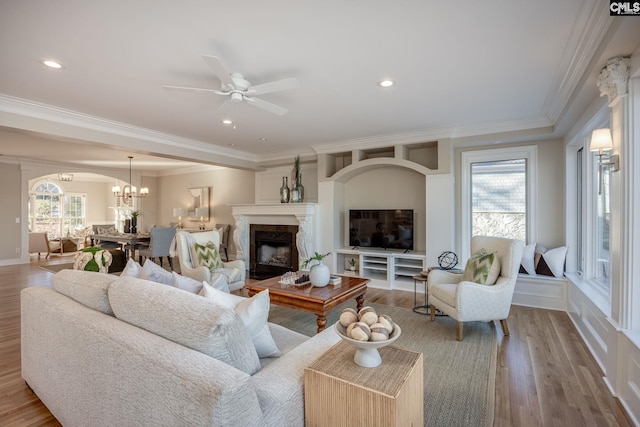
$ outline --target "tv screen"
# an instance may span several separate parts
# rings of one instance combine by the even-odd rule
[[[365,210],[349,210],[349,246],[356,247],[366,247],[405,250],[414,250],[413,237],[413,210],[409,209],[394,209],[388,210],[378,209],[376,210],[369,209]]]

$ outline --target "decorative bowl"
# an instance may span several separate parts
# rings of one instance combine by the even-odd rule
[[[370,368],[379,366],[382,362],[378,349],[391,344],[397,340],[401,334],[401,329],[398,325],[394,323],[394,329],[389,339],[382,341],[361,341],[353,339],[347,336],[345,328],[339,321],[335,323],[334,328],[339,337],[346,342],[357,348],[354,357],[354,362],[358,365],[363,367]]]

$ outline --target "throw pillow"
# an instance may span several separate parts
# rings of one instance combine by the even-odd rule
[[[149,280],[154,282],[163,284],[173,286],[174,280],[172,273],[166,270],[149,259],[147,259],[142,267],[142,268],[138,277],[141,279]]]
[[[279,357],[281,353],[271,335],[268,323],[268,318],[270,303],[268,289],[258,293],[251,298],[247,298],[224,292],[214,288],[206,282],[203,282],[203,290],[204,296],[225,307],[235,310],[244,324],[251,339],[260,358],[269,357]]]
[[[109,235],[114,234],[117,232],[115,226],[111,226],[107,227],[97,227],[97,234],[100,235]]]
[[[536,244],[532,243],[524,246],[521,264],[520,272],[532,275],[537,275],[535,270],[536,266],[535,257],[535,252]]]
[[[129,258],[123,270],[120,275],[120,276],[125,277],[125,276],[134,277],[139,277],[140,273],[142,269],[142,266],[132,258]]]
[[[213,242],[209,241],[204,246],[198,243],[194,243],[192,257],[194,261],[195,266],[205,266],[210,270],[214,270],[218,268],[223,268],[224,266],[220,256],[217,248]]]
[[[541,254],[541,258],[536,269],[537,274],[557,277],[559,278],[563,277],[566,256],[568,249],[568,245],[556,248],[547,250]]]
[[[251,375],[260,370],[260,362],[254,346],[244,325],[235,312],[212,301],[169,286],[160,286],[151,282],[131,277],[120,277],[109,285],[108,296],[113,311],[117,318],[185,346],[201,352],[224,362]]]
[[[470,281],[485,285],[494,285],[500,273],[501,268],[497,251],[490,254],[478,255],[474,254],[468,261],[462,276],[462,281]]]
[[[175,272],[172,272],[173,280],[173,286],[179,289],[181,289],[194,294],[199,294],[202,290],[203,286],[201,282],[189,277],[181,275]]]

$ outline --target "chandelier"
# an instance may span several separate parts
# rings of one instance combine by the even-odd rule
[[[61,181],[65,182],[69,182],[73,180],[73,174],[69,173],[59,173],[58,176],[58,180]]]
[[[147,196],[149,192],[148,188],[146,187],[141,188],[139,194],[137,192],[137,188],[128,184],[121,189],[119,185],[113,186],[112,191],[118,202],[122,201],[123,204],[131,206],[133,205],[133,198],[143,198]],[[132,173],[131,164],[133,157],[128,155],[129,163],[129,183],[133,182],[132,181]]]

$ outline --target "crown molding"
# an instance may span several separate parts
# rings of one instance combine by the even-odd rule
[[[571,32],[571,37],[564,50],[556,75],[555,80],[548,93],[542,110],[552,123],[556,123],[569,103],[575,91],[578,87],[614,20],[614,17],[609,16],[608,10],[599,1],[583,1],[578,8]]]
[[[181,137],[123,123],[109,120],[33,101],[0,94],[0,112],[69,126],[79,129],[84,129],[109,135],[113,135],[154,144],[159,144],[176,152],[183,150],[193,151],[254,163],[258,161],[258,157],[250,153],[244,152],[197,140]],[[62,136],[73,137],[68,135],[60,135]],[[5,120],[9,119],[5,115]]]

